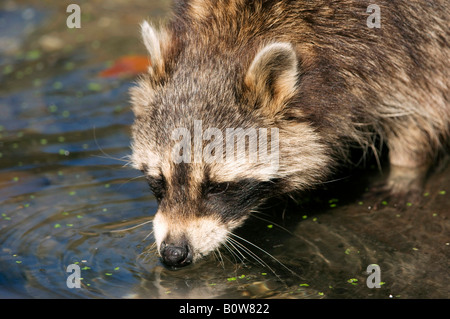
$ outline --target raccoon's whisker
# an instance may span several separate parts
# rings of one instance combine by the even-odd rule
[[[96,155],[93,156],[96,157],[102,158],[111,159],[122,162],[125,162],[124,167],[126,166],[130,166],[131,164],[130,155],[127,155],[122,158],[116,158],[106,153],[99,144],[97,139],[96,134],[95,125],[93,128],[93,133],[94,141],[98,149],[104,156],[104,157]],[[124,158],[128,158],[129,159],[124,159]]]
[[[216,249],[212,251],[212,255],[214,256],[214,259],[219,261],[220,262],[219,258],[216,252]]]
[[[156,248],[156,243],[154,243],[147,249],[146,249],[137,255],[136,260],[139,260],[140,258],[151,254],[158,255],[158,250]]]
[[[273,217],[274,216],[268,213],[263,212],[257,209],[251,209],[249,212],[250,215],[252,216],[256,216],[256,215],[260,216],[260,215],[269,217]],[[282,217],[283,215],[282,219],[284,219],[284,213],[286,209],[284,209],[283,212]],[[271,223],[273,223],[272,222],[268,220],[264,220]]]
[[[226,243],[223,243],[224,247],[230,252],[233,257],[235,261],[235,263],[237,262],[236,258],[238,258],[241,263],[244,263],[245,258],[239,249],[234,246],[229,237],[226,238]],[[229,244],[230,246],[227,245]]]
[[[147,224],[153,222],[153,220],[149,220],[139,224],[123,229],[114,230],[110,230],[109,233],[113,233],[129,231],[142,226]]]
[[[271,217],[271,215],[269,215],[269,214],[258,211],[251,211],[250,210],[249,215],[253,217],[258,218],[258,216],[262,216]],[[267,220],[264,221],[270,222],[272,222],[267,219]]]
[[[216,250],[213,250],[212,253],[216,261],[217,259],[218,261],[218,255],[216,254]]]
[[[151,235],[152,235],[154,231],[153,230],[149,232],[143,240],[144,241]],[[154,244],[156,247],[156,242]]]
[[[261,266],[266,267],[270,269],[270,268],[263,260],[247,247],[241,243],[240,243],[234,239],[230,238],[230,243],[233,242],[235,242],[234,243],[233,247],[235,247],[236,250],[240,252],[241,255],[243,256],[241,252],[239,250],[239,248],[244,252],[257,261]],[[235,244],[237,247],[234,246]]]
[[[237,264],[238,262],[238,260],[236,258],[236,252],[233,251],[233,248],[229,247],[230,246],[226,243],[222,243],[223,247],[229,252],[232,257],[234,261],[234,262],[224,254],[223,257],[227,259],[229,261],[234,264]],[[240,258],[239,257],[239,262],[243,264],[244,262],[245,261]]]
[[[345,176],[343,177],[330,180],[325,181],[323,182],[315,183],[311,183],[311,185],[320,185],[332,183],[347,179],[351,177],[350,174],[349,176]]]
[[[145,178],[147,176],[145,175],[140,175],[135,177],[134,177],[127,180],[120,185],[118,189],[119,189],[125,185],[126,184],[134,180],[141,178]]]
[[[297,276],[298,276],[296,273],[286,266],[280,261],[272,255],[263,249],[251,242],[231,232],[227,232],[231,235],[251,245],[264,253],[270,257],[284,268],[293,274]],[[236,240],[235,242],[237,242]]]
[[[254,214],[252,213],[260,215],[271,216],[267,213],[265,213],[255,209],[253,209],[249,211],[250,214]]]
[[[226,241],[229,243],[223,243],[223,245],[228,251],[231,255],[234,260],[234,262],[232,262],[229,258],[228,259],[225,254],[225,258],[229,261],[233,263],[237,270],[238,264],[238,260],[236,259],[239,259],[239,262],[243,265],[245,265],[245,261],[246,259],[245,257],[240,250],[233,245],[231,241],[227,240],[230,239],[227,237]]]
[[[110,155],[101,156],[99,155],[92,155],[92,157],[107,159],[111,159],[117,161],[126,163],[121,167],[124,167],[131,166],[132,162],[129,160],[123,158],[128,157],[130,156],[128,155],[127,155],[121,158],[114,157]],[[103,150],[100,150],[101,152],[105,154]]]
[[[228,246],[226,243],[223,243],[222,246],[230,253],[234,260],[234,263],[238,262],[237,261],[233,251]],[[230,260],[229,258],[228,260]]]
[[[236,245],[251,256],[253,258],[262,266],[269,269],[270,271],[276,275],[275,271],[263,260],[247,247],[233,238],[228,238],[233,241],[235,245]]]
[[[250,214],[250,216],[272,224],[273,225],[287,232],[287,233],[291,235],[296,236],[296,235],[284,227],[278,224],[266,219],[261,217],[254,214]]]
[[[150,247],[140,254],[144,253],[148,253],[152,252],[154,253],[158,253],[157,246],[156,248],[156,243],[152,243],[154,244],[150,245]]]
[[[214,252],[214,256],[216,256],[217,257],[218,254],[218,258],[220,264],[221,264],[223,269],[225,269],[225,264],[219,248],[217,248],[212,252]],[[217,255],[216,254],[215,252],[217,252]]]
[[[374,157],[376,161],[378,170],[381,172],[382,172],[381,160],[380,159],[379,155],[375,146],[373,145],[375,144],[370,144],[370,148],[371,148],[374,154]]]
[[[149,248],[149,250],[157,249],[157,245],[155,241]]]

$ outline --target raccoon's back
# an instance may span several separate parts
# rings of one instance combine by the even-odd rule
[[[436,87],[446,99],[446,104],[436,101],[442,107],[448,107],[449,72],[448,62],[450,58],[450,29],[448,25],[450,6],[444,0],[432,1],[412,1],[382,0],[377,2],[380,12],[380,28],[369,28],[368,21],[371,11],[367,12],[371,1],[349,0],[338,1],[248,0],[186,0],[177,2],[171,28],[177,39],[183,55],[196,59],[200,56],[203,60],[216,59],[221,56],[231,57],[236,61],[238,69],[246,70],[254,55],[262,46],[272,42],[288,42],[295,45],[301,65],[301,74],[300,81],[305,83],[305,90],[315,90],[319,85],[326,91],[330,86],[335,96],[337,88],[349,90],[356,85],[363,86],[362,91],[369,91],[371,98],[376,94],[367,87],[373,87],[378,92],[386,87],[390,92],[393,85],[383,85],[389,82],[400,82],[405,86]],[[341,104],[345,101],[330,101],[332,105]],[[358,79],[365,83],[354,83]],[[322,98],[327,92],[321,91]],[[367,92],[357,92],[357,96]],[[313,104],[317,107],[316,98]]]
[[[178,2],[170,28],[178,40],[179,56],[186,63],[222,59],[228,64],[234,60],[236,72],[232,74],[238,83],[256,53],[262,46],[272,42],[289,42],[295,46],[300,66],[298,95],[286,111],[286,118],[301,118],[310,122],[332,143],[338,142],[337,148],[352,143],[368,146],[373,139],[373,133],[385,135],[387,129],[398,126],[400,122],[412,121],[436,140],[449,136],[450,111],[449,96],[450,78],[448,62],[450,58],[450,29],[448,25],[450,6],[444,0],[432,1],[415,1],[379,0],[376,4],[379,8],[380,28],[369,28],[368,19],[372,12],[368,8],[370,1],[348,0],[339,1],[245,0],[190,0]]]

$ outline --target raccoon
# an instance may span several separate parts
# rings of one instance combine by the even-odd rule
[[[380,199],[388,197],[398,200],[420,192],[427,173],[446,144],[450,133],[449,79],[450,31],[448,24],[450,6],[446,0],[426,1],[377,0],[375,11],[368,10],[371,1],[355,0],[332,1],[276,0],[188,0],[174,2],[172,17],[158,29],[145,22],[141,24],[143,42],[148,51],[151,65],[130,92],[135,121],[132,127],[132,164],[145,175],[159,205],[153,222],[154,234],[160,256],[166,265],[177,268],[193,263],[221,246],[235,229],[243,224],[250,214],[270,197],[309,189],[329,180],[337,167],[349,161],[351,152],[355,147],[367,151],[379,149],[378,142],[386,144],[389,150],[390,174],[383,186],[376,189]],[[273,142],[276,147],[265,155],[271,160],[263,160],[260,152],[254,161],[225,158],[227,151],[236,151],[238,157],[249,157],[251,145],[261,141],[266,142],[256,147],[257,153]],[[243,140],[242,147],[225,145],[236,138]],[[369,23],[378,14],[378,27]],[[234,129],[234,137],[228,138],[229,129]]]

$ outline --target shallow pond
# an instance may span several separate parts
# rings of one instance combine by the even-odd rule
[[[112,78],[99,76],[120,56],[145,54],[138,32],[138,25],[144,18],[157,19],[164,17],[169,10],[167,1],[133,1],[133,8],[125,0],[81,2],[82,17],[80,30],[66,27],[66,5],[57,1],[2,1],[0,9],[0,297],[67,298],[371,298],[449,298],[450,213],[450,168],[432,175],[424,192],[424,205],[413,205],[400,212],[386,204],[382,210],[374,211],[361,198],[368,183],[380,177],[376,169],[358,170],[323,190],[309,194],[297,203],[292,201],[269,203],[263,211],[252,218],[236,233],[251,242],[239,241],[247,247],[232,255],[225,249],[191,267],[175,271],[168,270],[161,263],[154,250],[151,221],[158,207],[145,182],[136,171],[126,166],[126,157],[129,153],[129,130],[133,117],[128,105],[128,91],[133,81],[132,77]],[[381,288],[367,287],[367,267],[372,263],[380,266]],[[81,288],[68,288],[66,279],[72,273],[65,271],[70,264],[78,264],[81,272]]]

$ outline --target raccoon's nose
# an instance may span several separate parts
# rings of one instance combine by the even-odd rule
[[[176,246],[172,244],[167,245],[165,242],[162,242],[160,249],[160,253],[163,261],[166,265],[174,267],[182,267],[188,265],[192,263],[192,255],[188,245],[180,246]]]

